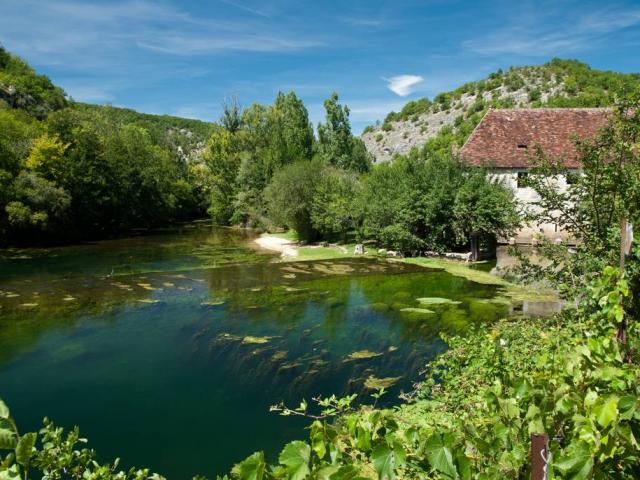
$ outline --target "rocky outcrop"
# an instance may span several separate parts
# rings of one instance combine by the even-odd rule
[[[556,78],[544,79],[535,67],[529,67],[518,73],[521,80],[518,88],[498,83],[496,87],[481,92],[465,93],[458,95],[454,92],[448,92],[451,100],[445,104],[435,102],[424,112],[399,121],[386,121],[366,130],[361,137],[367,149],[374,157],[374,163],[382,163],[390,160],[397,154],[406,155],[414,148],[420,148],[430,139],[435,138],[444,127],[457,128],[456,123],[466,116],[481,101],[487,104],[502,102],[509,107],[529,107],[535,102],[544,103],[550,95],[558,94],[563,88],[562,80]]]

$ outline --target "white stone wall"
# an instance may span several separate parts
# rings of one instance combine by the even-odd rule
[[[496,180],[500,181],[513,190],[521,208],[529,209],[534,208],[533,203],[540,198],[532,188],[518,188],[518,172],[528,172],[527,168],[514,168],[512,169],[501,169],[492,173],[491,177]],[[555,224],[534,224],[526,225],[517,232],[515,238],[516,243],[521,244],[530,244],[535,242],[535,239],[541,235],[553,241],[557,239],[566,240],[571,240],[570,236]],[[567,187],[566,177],[560,176],[555,179],[557,188],[562,191],[566,191]],[[498,239],[502,243],[508,243],[510,239]]]

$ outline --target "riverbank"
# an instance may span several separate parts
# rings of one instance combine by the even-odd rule
[[[314,245],[303,245],[299,243],[295,234],[296,233],[288,232],[282,233],[272,233],[264,234],[253,240],[254,244],[262,249],[281,254],[281,261],[296,261],[325,260],[355,257],[354,250],[356,244],[340,244]],[[373,251],[365,252],[365,256],[373,256]]]
[[[554,303],[558,302],[557,294],[547,287],[540,285],[524,285],[510,282],[503,278],[488,272],[473,268],[469,263],[441,258],[427,257],[413,257],[411,258],[392,258],[391,261],[399,261],[431,268],[441,269],[451,274],[477,283],[489,285],[496,285],[504,288],[504,295],[515,302],[545,302]],[[335,245],[330,244],[326,246],[318,245],[300,245],[295,235],[290,232],[275,234],[263,234],[254,241],[260,248],[281,254],[282,261],[296,261],[325,260],[363,256],[354,254],[355,244]],[[376,256],[376,250],[366,248],[364,256]]]

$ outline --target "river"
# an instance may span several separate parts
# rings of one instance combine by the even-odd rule
[[[144,236],[47,249],[9,249],[0,251],[0,395],[10,407],[22,431],[38,430],[45,415],[66,429],[77,425],[104,462],[120,457],[124,467],[147,467],[171,479],[186,479],[198,473],[213,478],[256,450],[264,450],[272,461],[287,441],[306,437],[305,420],[269,413],[269,407],[282,401],[295,406],[304,398],[355,393],[366,403],[380,381],[391,385],[384,398],[387,404],[398,403],[398,393],[411,389],[425,363],[447,349],[439,333],[460,333],[480,323],[491,322],[509,313],[509,306],[496,286],[477,284],[463,278],[409,264],[367,258],[283,263],[275,256],[249,247],[252,233],[214,227],[206,222],[195,222]]]

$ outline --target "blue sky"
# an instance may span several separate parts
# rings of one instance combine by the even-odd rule
[[[315,124],[323,117],[322,102],[334,89],[350,107],[353,127],[356,132],[412,99],[434,95],[471,80],[477,80],[502,66],[544,63],[554,56],[580,59],[597,68],[639,73],[640,67],[640,1],[443,1],[309,1],[269,0],[261,2],[249,0],[154,1],[148,0],[92,1],[60,0],[0,0],[0,44],[29,61],[38,71],[45,73],[77,100],[123,106],[150,113],[162,113],[211,120],[218,118],[224,96],[237,95],[242,105],[258,102],[270,103],[278,91],[295,90],[305,101]]]

